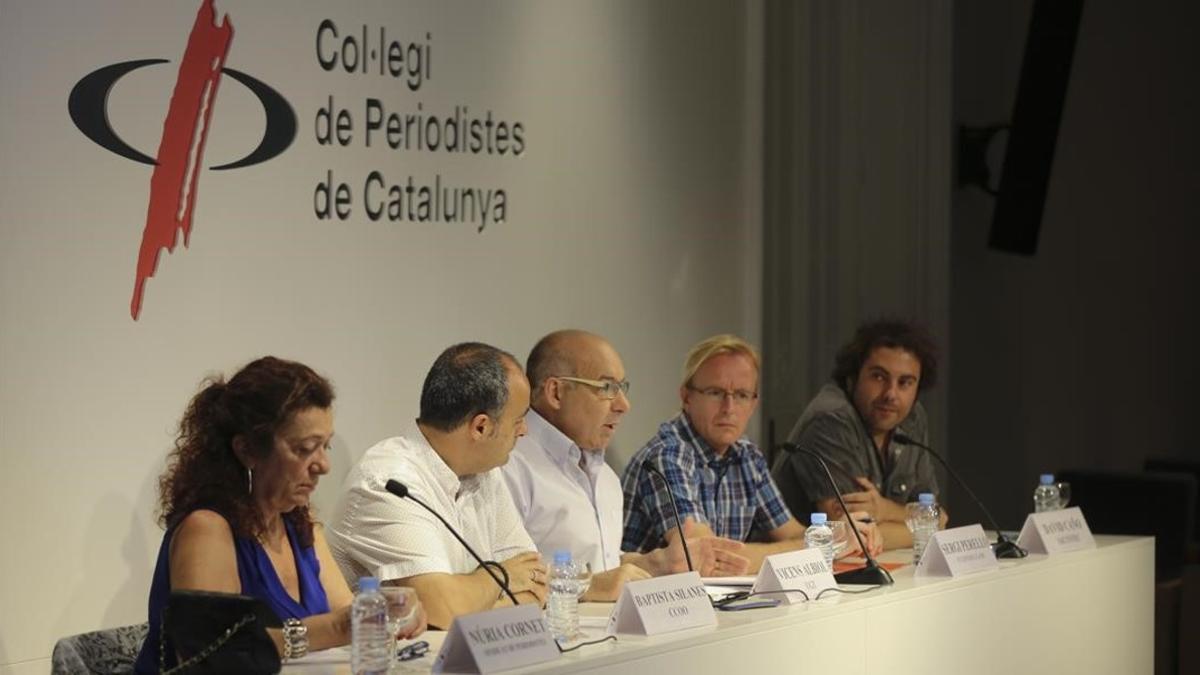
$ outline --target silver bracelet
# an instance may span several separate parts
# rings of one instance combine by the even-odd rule
[[[308,629],[298,618],[288,618],[283,623],[283,661],[304,657],[307,653],[309,648]]]

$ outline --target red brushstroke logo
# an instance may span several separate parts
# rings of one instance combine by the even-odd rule
[[[199,172],[213,108],[221,78],[221,71],[234,33],[227,14],[220,26],[214,24],[215,14],[212,0],[205,0],[198,13],[187,44],[166,118],[152,178],[147,218],[138,258],[135,284],[131,304],[131,316],[136,320],[140,313],[146,280],[154,275],[161,248],[174,252],[178,231],[182,231],[185,248],[189,244]]]
[[[224,67],[234,30],[227,14],[218,26],[212,0],[203,0],[188,39],[164,124],[156,159],[152,159],[120,140],[107,118],[107,97],[116,80],[135,69],[166,62],[160,58],[125,62],[102,67],[81,79],[71,91],[68,106],[73,122],[88,138],[116,154],[154,166],[146,222],[139,251],[130,310],[134,321],[140,316],[146,281],[155,274],[161,249],[173,252],[181,230],[185,248],[189,244],[202,160],[216,98],[223,74],[229,75],[252,91],[262,104],[268,121],[261,142],[247,157],[211,169],[218,170],[238,168],[263,162],[285,151],[296,135],[296,117],[289,103],[272,88],[247,74]]]

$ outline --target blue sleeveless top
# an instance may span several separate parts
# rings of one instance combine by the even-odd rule
[[[255,540],[235,536],[234,540],[241,594],[261,599],[280,619],[298,618],[330,612],[326,594],[320,581],[320,566],[314,547],[301,548],[292,524],[285,520],[286,533],[293,552],[299,580],[300,603],[288,594],[263,547]],[[170,594],[169,550],[175,527],[166,530],[162,541],[150,590],[148,610],[149,631],[135,664],[135,674],[159,673],[159,636],[162,614]],[[170,648],[165,660],[166,668],[176,666],[175,651]]]

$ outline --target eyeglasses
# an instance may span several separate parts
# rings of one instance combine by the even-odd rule
[[[603,399],[614,399],[621,393],[628,395],[630,387],[629,381],[625,380],[618,381],[612,380],[596,380],[567,376],[554,376],[558,379],[583,384],[595,388]]]
[[[687,388],[692,391],[698,393],[710,402],[718,405],[723,403],[726,397],[731,398],[734,404],[740,406],[745,406],[750,404],[758,398],[758,393],[751,391],[741,389],[730,391],[715,387],[699,388],[693,386],[689,384]]]
[[[396,657],[398,661],[407,661],[419,658],[427,654],[430,646],[427,641],[422,640],[410,644],[397,651]]]

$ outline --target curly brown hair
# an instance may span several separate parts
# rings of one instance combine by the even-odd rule
[[[921,371],[917,389],[923,392],[934,386],[937,380],[937,351],[932,339],[923,327],[914,322],[890,318],[868,321],[859,326],[851,340],[840,348],[835,358],[835,364],[831,377],[839,387],[850,389],[849,383],[857,378],[863,364],[874,349],[881,347],[902,349],[914,355],[921,364]]]
[[[246,468],[234,453],[233,441],[236,436],[244,438],[246,450],[256,457],[264,457],[273,451],[275,434],[288,423],[295,414],[313,407],[328,409],[332,404],[334,393],[331,383],[303,364],[268,356],[249,363],[226,382],[219,374],[206,378],[181,419],[174,449],[168,457],[167,468],[159,479],[159,523],[171,528],[196,509],[209,509],[221,514],[228,522],[236,537],[254,538],[264,533],[266,525],[248,490]],[[284,513],[284,518],[293,525],[302,545],[311,547],[313,523],[306,506]]]

